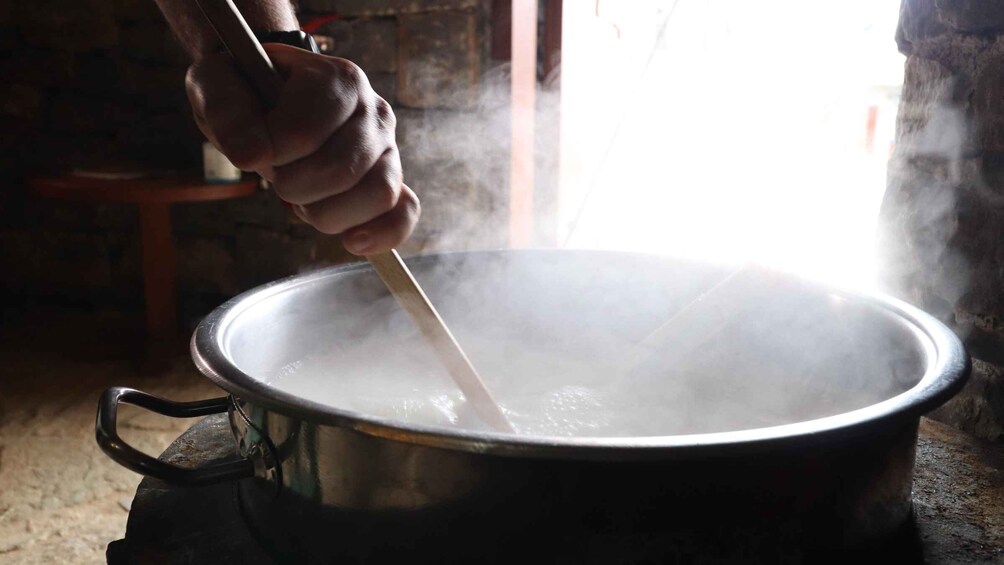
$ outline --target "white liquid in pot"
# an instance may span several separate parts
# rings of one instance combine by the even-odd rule
[[[556,353],[548,348],[498,339],[466,339],[462,343],[518,433],[527,435],[603,437],[654,436],[739,430],[796,422],[863,406],[872,401],[850,391],[841,391],[838,397],[820,395],[819,389],[793,387],[754,402],[748,389],[692,371],[662,371],[658,374],[624,374],[619,364],[585,356]],[[287,365],[269,381],[270,385],[300,397],[350,411],[412,423],[483,430],[487,430],[425,345],[417,340],[392,343],[373,341],[338,345],[336,350]],[[743,375],[732,375],[741,386]]]

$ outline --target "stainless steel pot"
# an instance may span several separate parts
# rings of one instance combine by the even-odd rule
[[[185,404],[173,403],[125,388],[109,389],[98,407],[97,440],[107,454],[130,469],[174,483],[195,485],[236,480],[246,522],[273,552],[303,561],[353,558],[371,561],[403,554],[444,560],[481,555],[527,555],[527,551],[589,551],[583,540],[625,535],[653,536],[677,548],[697,543],[719,546],[784,547],[794,551],[865,546],[896,532],[909,518],[915,443],[919,416],[944,402],[963,386],[970,365],[960,342],[944,325],[915,308],[890,298],[839,291],[779,274],[757,273],[742,306],[718,332],[689,352],[687,365],[702,367],[709,400],[724,414],[737,409],[773,419],[703,425],[702,415],[711,409],[695,400],[667,408],[688,413],[682,433],[628,437],[528,437],[413,424],[342,410],[265,384],[281,368],[309,357],[321,342],[351,343],[387,317],[371,305],[386,294],[368,265],[355,264],[286,279],[246,292],[218,308],[200,324],[192,339],[192,355],[200,371],[230,394],[227,398]],[[567,251],[506,251],[450,254],[417,258],[409,263],[462,342],[487,326],[516,328],[514,336],[562,351],[571,346],[603,356],[641,339],[729,272],[718,266],[635,254]],[[240,458],[197,469],[185,469],[149,457],[124,444],[114,429],[118,402],[135,404],[174,417],[228,411]],[[684,357],[654,355],[648,365]],[[733,409],[716,402],[730,395]]]

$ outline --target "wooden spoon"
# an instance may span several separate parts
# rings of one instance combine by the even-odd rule
[[[392,294],[409,315],[457,385],[480,417],[497,431],[515,433],[515,430],[440,316],[395,249],[387,252],[366,256],[374,269]],[[275,106],[282,80],[269,58],[232,0],[195,0],[227,49],[268,107]]]

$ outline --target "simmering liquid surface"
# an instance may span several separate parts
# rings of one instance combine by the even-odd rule
[[[737,431],[808,421],[860,409],[902,393],[918,383],[925,370],[923,340],[901,317],[869,300],[841,294],[773,272],[752,268],[727,270],[633,254],[559,253],[456,255],[417,265],[416,273],[519,434],[552,437],[645,437]],[[367,416],[447,428],[486,429],[407,317],[371,271],[340,272],[287,289],[244,310],[226,333],[227,352],[244,373],[302,399]]]
[[[760,395],[762,400],[751,399],[748,389],[729,382],[736,374],[723,379],[694,371],[646,370],[584,356],[561,355],[542,347],[494,339],[466,339],[464,347],[518,433],[525,435],[599,437],[655,436],[741,430],[795,422],[865,406],[871,400],[850,390],[822,395],[817,387],[790,387],[783,392],[784,402],[764,402],[779,396],[775,394]],[[304,398],[345,410],[412,423],[480,430],[488,430],[422,342],[402,342],[388,348],[387,343],[373,341],[341,345],[335,350],[286,365],[269,382],[271,386]]]

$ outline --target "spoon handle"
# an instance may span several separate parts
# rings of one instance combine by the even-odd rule
[[[457,385],[480,417],[498,431],[514,433],[514,429],[452,334],[395,249],[366,257],[388,289],[411,318]],[[197,0],[198,4],[225,46],[253,86],[267,107],[275,106],[282,80],[275,68],[232,0]]]
[[[431,346],[439,359],[479,416],[487,423],[497,430],[511,433],[515,431],[485,384],[421,287],[414,278],[396,250],[385,252],[367,257],[374,269],[400,305],[409,315],[426,340]]]

